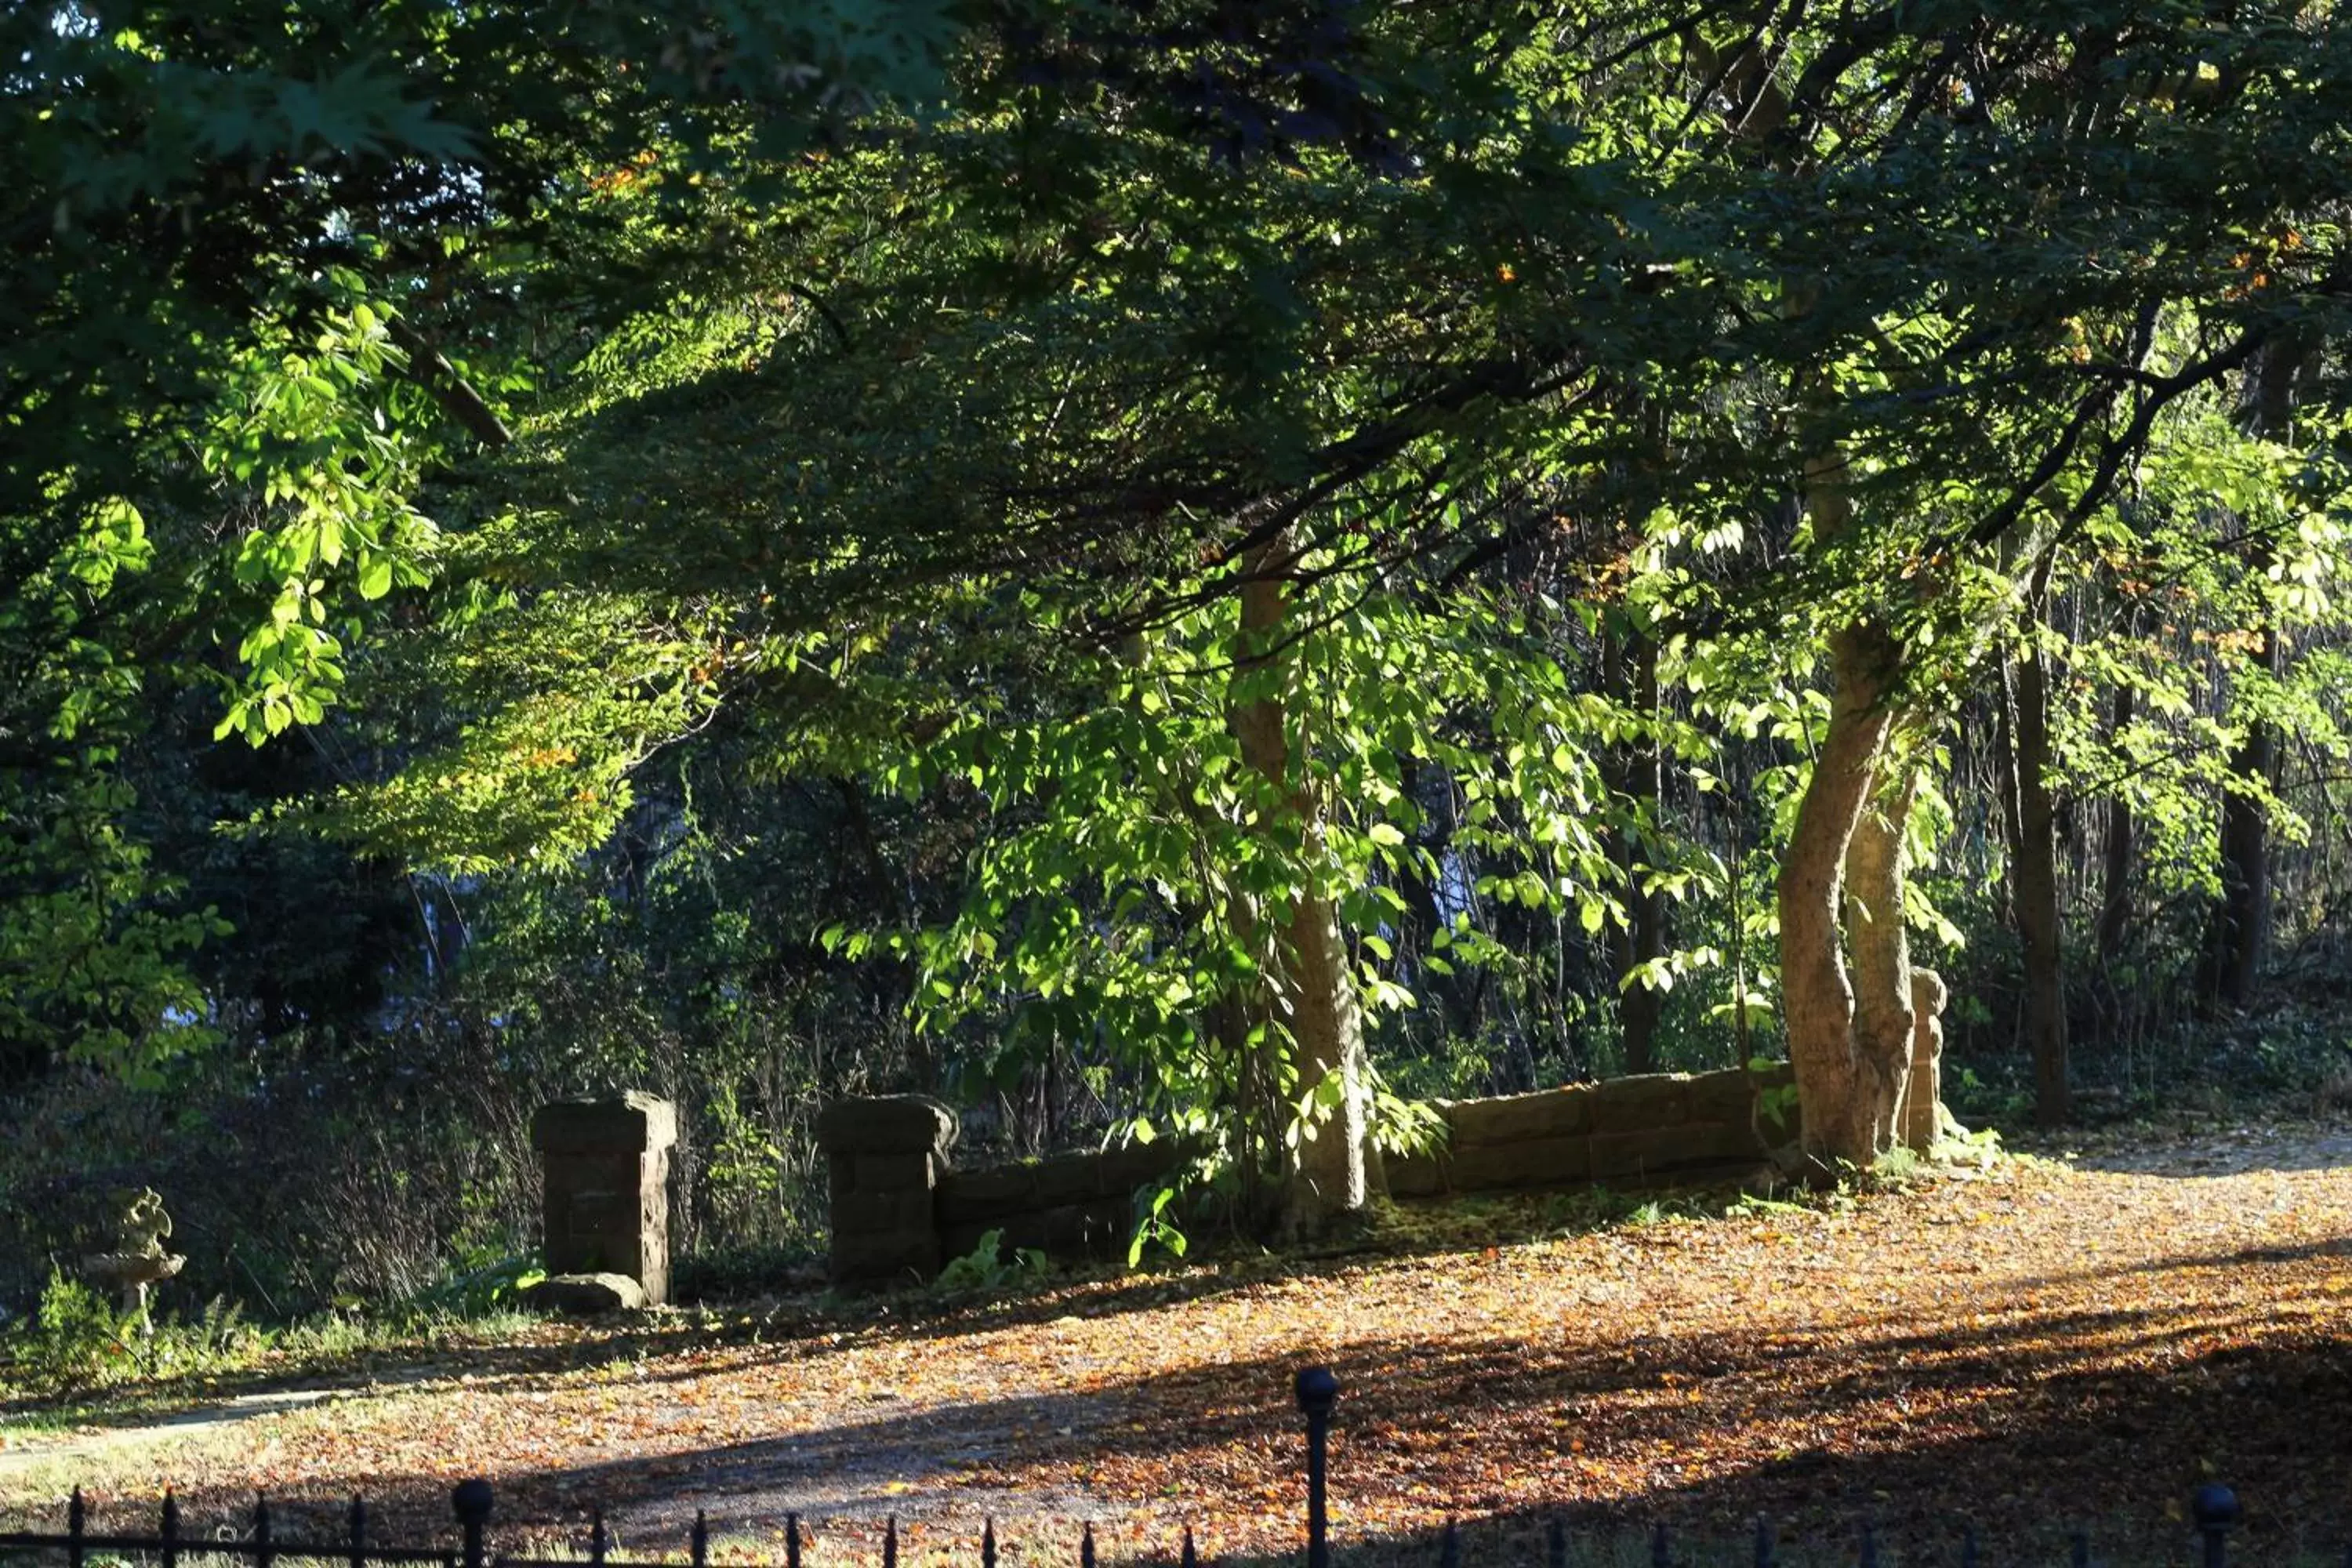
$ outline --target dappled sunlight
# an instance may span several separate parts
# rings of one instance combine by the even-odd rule
[[[194,1508],[225,1509],[258,1488],[329,1510],[362,1487],[394,1518],[437,1526],[448,1480],[478,1472],[499,1481],[502,1519],[516,1526],[575,1527],[597,1505],[630,1531],[683,1529],[696,1508],[754,1540],[788,1509],[834,1521],[835,1539],[857,1542],[890,1512],[946,1536],[980,1521],[1101,1519],[1106,1551],[1140,1550],[1192,1521],[1221,1552],[1275,1552],[1296,1536],[1300,1437],[1289,1377],[1305,1362],[1328,1362],[1343,1382],[1334,1447],[1335,1524],[1344,1533],[1410,1540],[1460,1518],[1564,1508],[1581,1516],[1729,1529],[1761,1510],[1800,1531],[1843,1530],[1859,1510],[1921,1532],[2008,1497],[2044,1521],[2095,1474],[2108,1510],[2160,1521],[2196,1480],[2218,1472],[2311,1520],[2338,1502],[2352,1326],[2352,1173],[2253,1173],[2206,1184],[2016,1164],[1861,1203],[1605,1229],[1507,1246],[1341,1262],[1303,1272],[1075,1285],[1006,1310],[964,1312],[909,1331],[898,1310],[771,1344],[748,1341],[756,1315],[651,1336],[557,1334],[539,1348],[451,1360],[442,1378],[346,1395],[184,1445],[159,1439],[101,1467],[100,1502],[115,1506],[175,1483]]]

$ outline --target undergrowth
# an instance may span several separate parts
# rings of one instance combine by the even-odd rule
[[[257,1372],[299,1374],[329,1370],[371,1354],[408,1352],[456,1342],[491,1342],[512,1336],[532,1321],[514,1306],[510,1286],[531,1277],[527,1266],[508,1266],[491,1280],[475,1277],[453,1280],[392,1310],[374,1314],[341,1309],[273,1325],[251,1320],[244,1303],[217,1295],[192,1310],[124,1311],[90,1287],[54,1271],[35,1311],[18,1321],[0,1325],[0,1403],[49,1404],[124,1394],[156,1394]]]

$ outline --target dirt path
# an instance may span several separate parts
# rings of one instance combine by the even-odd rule
[[[1783,1209],[1269,1276],[1202,1270],[1171,1279],[1076,1287],[1001,1313],[751,1343],[748,1322],[648,1341],[583,1335],[550,1348],[475,1353],[417,1383],[188,1427],[12,1442],[0,1460],[0,1508],[16,1516],[77,1478],[110,1509],[176,1486],[192,1510],[219,1510],[258,1489],[329,1513],[361,1489],[413,1530],[446,1522],[446,1485],[472,1473],[498,1482],[502,1521],[573,1527],[601,1503],[625,1542],[675,1546],[698,1507],[724,1538],[771,1543],[785,1510],[829,1521],[815,1552],[867,1541],[884,1511],[933,1540],[976,1531],[983,1514],[1042,1541],[1092,1518],[1110,1555],[1169,1549],[1182,1521],[1221,1552],[1275,1551],[1296,1540],[1298,1436],[1288,1382],[1297,1366],[1327,1361],[1345,1383],[1334,1455],[1335,1528],[1345,1537],[1418,1542],[1449,1516],[1531,1520],[1550,1507],[1736,1533],[1759,1510],[1797,1534],[1845,1529],[1866,1512],[1889,1538],[1940,1536],[1965,1512],[1990,1535],[2048,1548],[2081,1521],[2109,1541],[2178,1538],[2179,1504],[2201,1479],[2231,1479],[2246,1497],[2249,1541],[2320,1547],[2352,1541],[2352,1129],[2292,1138],[2252,1132],[1938,1181],[1841,1213]]]

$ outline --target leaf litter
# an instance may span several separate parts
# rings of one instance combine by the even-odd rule
[[[959,1309],[911,1295],[845,1309],[803,1302],[610,1330],[549,1324],[513,1343],[439,1354],[316,1405],[132,1440],[28,1439],[0,1470],[0,1515],[54,1520],[59,1485],[78,1479],[104,1520],[132,1527],[169,1485],[194,1528],[233,1528],[259,1490],[289,1525],[331,1536],[352,1493],[365,1492],[381,1537],[447,1531],[446,1486],[474,1474],[497,1483],[500,1531],[542,1543],[578,1532],[601,1506],[625,1548],[677,1550],[699,1509],[727,1553],[778,1557],[787,1510],[811,1521],[810,1563],[867,1561],[892,1516],[912,1557],[976,1540],[984,1517],[1034,1559],[1057,1555],[1090,1521],[1106,1559],[1169,1556],[1188,1524],[1207,1553],[1232,1558],[1295,1551],[1302,1519],[1302,1441],[1290,1378],[1304,1364],[1329,1363],[1343,1383],[1331,1453],[1334,1537],[1433,1562],[1433,1536],[1450,1520],[1480,1521],[1497,1541],[1563,1514],[1586,1531],[1666,1524],[1689,1536],[1738,1540],[1760,1515],[1787,1541],[1844,1541],[1866,1519],[1892,1549],[1951,1542],[1966,1519],[1987,1544],[2057,1554],[2077,1527],[2111,1550],[2187,1550],[2186,1498],[2207,1479],[2240,1489],[2249,1542],[2335,1555],[2352,1536],[2352,1152],[2338,1131],[2315,1141],[2254,1131],[1929,1178],[1845,1205],[1783,1205],[1397,1256],[1220,1262],[1160,1275],[1078,1281],[1008,1305]]]

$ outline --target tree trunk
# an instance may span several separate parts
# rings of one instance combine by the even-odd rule
[[[1370,1197],[1369,1134],[1361,1018],[1335,902],[1327,894],[1309,889],[1263,927],[1268,937],[1272,1013],[1291,1041],[1298,1103],[1307,1108],[1286,1175],[1281,1226],[1290,1237],[1316,1234],[1344,1215],[1362,1211]],[[1288,719],[1280,686],[1266,682],[1268,669],[1285,665],[1288,590],[1279,576],[1295,563],[1296,545],[1286,530],[1249,552],[1241,595],[1242,656],[1234,678],[1257,689],[1233,702],[1232,723],[1244,763],[1265,781],[1276,805],[1265,819],[1268,831],[1281,833],[1286,813],[1300,835],[1303,857],[1310,865],[1319,858],[1323,835],[1320,804],[1295,775]]]
[[[2252,1000],[2270,926],[2270,880],[2266,813],[2260,800],[2231,790],[2221,803],[2220,841],[2224,895],[2210,938],[2209,992],[2216,1000],[2241,1006]],[[2243,741],[2231,757],[2230,771],[2251,784],[2268,784],[2275,766],[2276,737],[2269,725],[2257,722],[2249,726]],[[2263,662],[2275,673],[2277,661],[2273,635],[2266,627],[2263,635]]]
[[[1873,790],[1879,756],[1891,725],[1888,705],[1898,651],[1882,627],[1856,625],[1835,635],[1831,645],[1834,688],[1827,730],[1801,802],[1777,888],[1781,935],[1783,1005],[1790,1057],[1799,1092],[1804,1152],[1825,1165],[1839,1160],[1867,1165],[1881,1151],[1876,1133],[1875,1086],[1865,1092],[1856,1055],[1856,998],[1848,977],[1841,931],[1842,898],[1849,848]]]
[[[2096,950],[2102,971],[2114,962],[2127,932],[2131,910],[2131,876],[2135,852],[2136,823],[2129,801],[2119,795],[2109,800],[2102,872],[2102,901],[2096,933]],[[2127,684],[2119,687],[2115,696],[2111,733],[2119,739],[2135,719],[2136,689]]]
[[[1848,1110],[1850,1159],[1865,1164],[1859,1152],[1867,1149],[1872,1161],[1895,1147],[1913,1056],[1914,988],[1903,904],[1906,862],[1905,831],[1919,783],[1917,767],[1887,758],[1879,764],[1876,795],[1860,814],[1848,845],[1843,870],[1843,903],[1855,1000],[1852,1048],[1855,1083]]]
[[[1655,1037],[1664,994],[1642,983],[1624,984],[1635,967],[1661,957],[1667,949],[1664,895],[1644,886],[1638,868],[1645,862],[1643,844],[1636,832],[1618,834],[1611,850],[1623,881],[1624,922],[1612,926],[1611,956],[1617,981],[1625,1071],[1644,1074],[1655,1070]],[[1632,812],[1654,825],[1662,802],[1662,757],[1654,735],[1637,743],[1612,747],[1605,762],[1607,788]],[[1611,630],[1603,643],[1603,682],[1631,704],[1654,711],[1657,703],[1656,646],[1650,637]]]
[[[2206,967],[2209,993],[2220,1001],[2242,1006],[2252,999],[2272,923],[2267,816],[2258,795],[2232,790],[2222,797],[2220,836],[2224,895],[2209,936]],[[2312,350],[2301,333],[2290,331],[2276,336],[2259,356],[2252,369],[2244,417],[2255,433],[2281,441],[2291,438],[2297,377]],[[2271,725],[2253,721],[2231,760],[2231,771],[2249,785],[2266,789],[2275,775],[2277,740]],[[2262,628],[2260,658],[2263,668],[2275,677],[2281,668],[2276,632],[2267,621]],[[2248,558],[2256,568],[2269,565],[2268,546],[2257,541]]]
[[[2046,1129],[2063,1125],[2069,1116],[2068,1058],[2054,804],[2049,783],[2051,754],[2046,672],[2039,649],[2029,646],[2009,672],[2005,694],[2011,705],[2012,777],[2002,782],[2015,791],[2015,841],[2011,847],[2011,904],[2021,941],[2025,981],[2024,1032],[2034,1072],[2036,1124]]]

